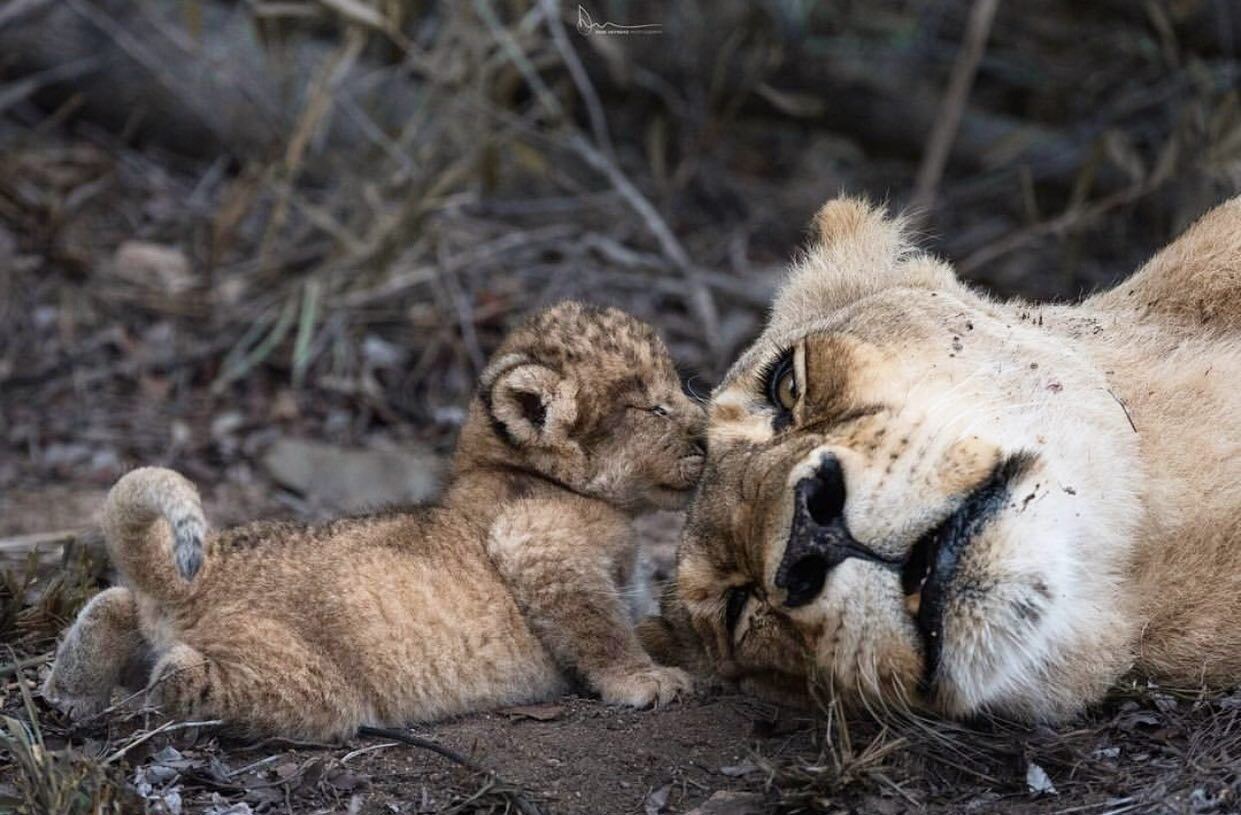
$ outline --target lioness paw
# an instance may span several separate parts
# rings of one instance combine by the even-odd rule
[[[619,672],[600,677],[597,683],[601,698],[608,703],[640,708],[665,705],[692,689],[692,679],[686,672],[678,668],[652,665],[623,672]]]

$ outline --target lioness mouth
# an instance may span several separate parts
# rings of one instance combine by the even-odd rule
[[[923,641],[925,656],[924,685],[933,685],[942,652],[943,617],[951,587],[965,549],[1007,502],[1010,484],[1032,464],[1034,456],[1020,452],[1002,460],[980,485],[970,492],[949,516],[921,536],[904,559],[886,557],[854,539],[845,522],[843,511],[846,499],[843,473],[835,457],[825,455],[813,475],[798,482],[794,490],[794,511],[788,541],[774,580],[776,586],[786,591],[784,606],[791,609],[809,604],[821,593],[830,571],[849,557],[858,557],[899,573],[906,604]]]
[[[1033,455],[1020,453],[1008,457],[999,463],[988,478],[966,496],[954,512],[919,538],[901,567],[900,574],[906,604],[923,641],[925,656],[924,685],[929,688],[934,682],[943,649],[943,619],[948,597],[948,589],[953,584],[964,552],[972,541],[999,512],[1008,500],[1010,484],[1033,464]]]

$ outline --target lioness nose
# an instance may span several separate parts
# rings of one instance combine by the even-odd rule
[[[800,481],[796,487],[795,510],[807,516],[810,522],[819,526],[827,527],[841,520],[845,502],[845,491],[844,476],[837,457],[828,455],[823,458],[813,475]]]
[[[889,561],[855,540],[848,529],[844,515],[847,494],[844,473],[837,458],[829,454],[823,456],[813,474],[799,481],[794,488],[794,507],[788,542],[775,576],[775,585],[787,592],[784,605],[788,607],[802,606],[814,600],[822,590],[829,572],[847,558],[857,557],[890,565]]]

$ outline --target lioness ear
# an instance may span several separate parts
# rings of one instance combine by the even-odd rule
[[[561,443],[568,438],[568,432],[577,415],[576,386],[559,372],[519,355],[507,355],[490,365],[481,378],[483,398],[492,418],[510,443],[522,447],[532,446],[545,447]]]
[[[814,225],[819,243],[826,247],[838,246],[852,242],[856,245],[850,250],[860,255],[885,259],[894,257],[900,253],[902,246],[902,220],[890,218],[883,207],[872,204],[862,198],[842,197],[826,202],[815,215]]]
[[[803,257],[793,265],[773,304],[768,331],[779,333],[823,317],[862,298],[892,287],[912,287],[947,290],[959,287],[949,266],[916,250],[911,241],[904,218],[889,216],[884,208],[861,199],[845,197],[829,201],[819,210],[814,221],[814,239]]]

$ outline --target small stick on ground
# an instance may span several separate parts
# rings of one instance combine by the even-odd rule
[[[114,763],[125,755],[131,750],[159,734],[199,727],[212,727],[224,724],[223,720],[209,720],[184,722],[170,721],[152,730],[139,734],[128,742],[121,748],[110,755],[104,760],[103,764],[108,765]]]
[[[35,656],[15,660],[6,664],[0,665],[0,678],[13,674],[18,673],[23,670],[32,667],[36,667],[50,661],[54,655],[53,651],[47,653]]]
[[[434,741],[416,736],[400,729],[363,726],[358,731],[359,735],[389,739],[433,752],[471,771],[482,774],[497,783],[502,783],[497,774],[474,761]],[[505,793],[510,797],[514,806],[524,815],[542,815],[541,809],[514,787],[506,785]]]

